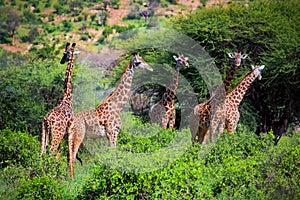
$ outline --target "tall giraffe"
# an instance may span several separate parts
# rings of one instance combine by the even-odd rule
[[[212,136],[209,136],[213,134],[219,126],[219,135],[223,133],[224,129],[227,128],[229,133],[231,134],[235,131],[240,115],[238,108],[239,105],[247,91],[250,86],[256,78],[261,79],[261,72],[265,66],[264,65],[260,66],[255,66],[257,67],[252,66],[252,71],[248,73],[232,91],[226,95],[225,102],[225,106],[222,106],[214,112],[217,117],[212,118],[210,124],[210,130],[208,131],[209,124],[205,124],[203,128],[199,122],[198,132],[192,132],[192,140],[194,141],[197,135],[199,143],[206,142],[208,135],[211,140]],[[193,114],[195,118],[201,119],[198,113],[195,113],[195,108]],[[226,120],[221,121],[222,118]]]
[[[202,103],[195,106],[190,116],[190,130],[192,134],[192,141],[194,142],[196,136],[200,135],[204,135],[204,133],[208,132],[209,122],[212,118],[211,115],[214,111],[216,109],[220,109],[210,106],[213,104],[217,104],[218,106],[222,106],[222,103],[216,102],[219,98],[224,99],[222,97],[218,96],[220,91],[218,90],[222,90],[222,86],[224,85],[226,94],[230,92],[230,88],[233,80],[236,74],[236,69],[241,67],[242,61],[243,60],[249,55],[245,54],[241,54],[241,52],[235,49],[234,53],[228,53],[228,58],[233,59],[233,63],[231,66],[227,71],[225,79],[223,82],[223,84],[212,93],[212,97],[208,100]],[[198,137],[198,142],[201,143],[200,139],[202,138]]]
[[[117,86],[114,91],[107,96],[95,109],[83,111],[75,114],[74,117],[74,126],[70,127],[68,140],[69,148],[69,168],[71,175],[72,179],[74,179],[74,164],[77,152],[86,135],[87,136],[93,138],[107,137],[109,141],[110,146],[116,146],[117,137],[122,124],[121,122],[120,113],[128,99],[129,98],[131,86],[135,69],[145,69],[150,71],[154,70],[136,53],[133,53],[133,57],[130,62],[127,66]]]
[[[164,94],[162,96],[161,100],[152,106],[149,113],[150,123],[157,123],[163,128],[167,128],[168,123],[169,124],[169,128],[172,129],[174,128],[176,115],[176,111],[174,106],[174,102],[176,97],[176,92],[178,85],[179,71],[181,67],[189,67],[188,61],[187,63],[188,58],[183,56],[182,54],[178,54],[177,58],[174,54],[173,58],[175,59],[176,63],[175,70],[172,83],[171,84],[166,90]]]
[[[61,141],[65,135],[73,119],[72,94],[72,83],[71,85],[72,72],[74,56],[74,49],[77,43],[73,43],[70,48],[70,43],[66,43],[65,50],[63,56],[60,62],[62,64],[68,62],[68,66],[67,66],[64,84],[64,93],[62,98],[58,105],[45,115],[42,122],[41,146],[41,150],[40,154],[42,155],[46,150],[49,140],[51,134],[51,138],[52,136],[50,151],[52,155],[58,150]],[[59,151],[56,157],[59,158]]]

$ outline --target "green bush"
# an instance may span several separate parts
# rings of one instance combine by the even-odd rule
[[[119,134],[118,143],[121,149],[125,151],[129,151],[135,153],[148,153],[153,152],[162,148],[168,145],[175,137],[178,131],[172,131],[168,129],[162,129],[156,124],[151,125],[147,123],[148,124],[143,124],[140,119],[126,113],[126,117],[123,115],[123,125],[121,129]]]
[[[66,179],[68,177],[67,170],[67,161],[66,156],[61,156],[60,160],[56,160],[56,157],[45,153],[41,158],[40,155],[40,143],[36,136],[32,136],[27,133],[17,132],[6,129],[7,130],[0,131],[0,143],[1,141],[0,150],[1,155],[0,158],[1,170],[0,186],[0,196],[5,199],[28,198],[37,198],[43,196],[48,199],[50,194],[52,195],[54,199],[62,196],[61,192],[62,188],[61,181]]]
[[[54,200],[59,199],[63,199],[63,186],[58,183],[56,179],[50,176],[44,176],[40,177],[34,177],[33,179],[24,181],[17,190],[17,199],[52,199]]]
[[[134,172],[125,168],[117,168],[116,166],[108,164],[98,164],[94,168],[92,176],[83,185],[82,192],[78,195],[77,199],[121,199],[125,198],[136,199],[230,199],[296,199],[300,195],[296,192],[300,189],[299,172],[300,166],[299,161],[300,139],[299,134],[287,139],[285,145],[272,146],[274,136],[270,133],[259,137],[253,133],[239,132],[232,135],[225,133],[217,140],[215,144],[190,146],[178,159],[161,168],[144,172]],[[148,149],[142,146],[154,145],[145,140],[132,146],[132,150],[138,149],[148,151]],[[122,143],[120,138],[119,148],[127,147],[127,143]],[[136,134],[132,129],[132,135]],[[121,133],[126,135],[126,131]]]
[[[4,168],[9,165],[21,165],[24,167],[30,166],[39,154],[40,147],[39,145],[37,137],[33,137],[28,134],[29,133],[15,132],[14,132],[10,130],[6,129],[1,131],[0,132],[0,160],[1,168]]]
[[[0,69],[0,93],[2,98],[0,100],[0,130],[7,128],[5,127],[15,130],[27,131],[35,135],[40,134],[41,126],[41,121],[46,112],[53,108],[55,106],[62,96],[63,90],[63,85],[66,65],[60,65],[58,59],[55,61],[48,59],[43,60],[35,57],[31,60],[25,57],[8,56],[9,60],[3,59]],[[40,56],[49,56],[46,52],[51,50],[51,48],[47,49],[39,50]],[[55,52],[51,51],[50,55],[54,56]]]
[[[283,137],[280,141],[278,145],[270,149],[267,159],[263,160],[258,167],[261,169],[262,175],[265,178],[257,184],[259,188],[263,188],[267,195],[269,199],[299,199],[300,197],[299,188],[300,190],[300,169],[299,171],[300,163],[300,140],[299,133],[290,137]]]
[[[62,20],[61,24],[62,22],[62,30],[65,32],[70,32],[73,28],[73,23],[69,20]]]
[[[90,38],[89,34],[87,33],[85,33],[81,35],[81,40],[86,41]]]

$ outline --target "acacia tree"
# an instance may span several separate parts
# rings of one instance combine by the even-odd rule
[[[0,35],[6,36],[4,35],[8,35],[11,39],[11,42],[13,46],[14,44],[14,37],[16,33],[17,30],[21,24],[22,20],[22,14],[12,8],[8,7],[5,7],[0,9],[0,24],[1,30],[4,32]]]
[[[200,10],[197,13],[185,16],[174,21],[174,28],[178,29],[196,40],[215,58],[215,62],[221,72],[226,70],[226,54],[236,47],[248,54],[246,66],[263,64],[267,66],[262,74],[263,80],[254,82],[247,93],[248,97],[243,100],[241,107],[245,106],[244,102],[248,103],[249,109],[244,107],[244,111],[248,109],[254,111],[247,114],[254,121],[249,128],[256,130],[257,134],[272,130],[277,138],[276,143],[282,134],[286,132],[289,125],[300,119],[300,86],[300,70],[299,43],[300,33],[299,24],[300,18],[298,13],[300,8],[298,1],[294,0],[288,1],[273,1],[269,2],[263,1],[252,2],[245,6],[241,4],[235,4],[229,5],[227,9],[223,9],[211,8]],[[234,81],[235,85],[244,75],[240,70],[239,75]],[[241,122],[248,123],[249,119],[241,118]],[[191,82],[198,82],[194,78]],[[241,112],[242,116],[246,112]],[[254,120],[253,116],[257,116]]]

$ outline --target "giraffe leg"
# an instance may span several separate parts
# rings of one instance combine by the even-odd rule
[[[197,131],[198,127],[190,127],[190,131],[192,136],[191,139],[191,140],[193,144],[196,140],[196,136],[198,135],[198,129]]]
[[[227,126],[228,132],[229,134],[233,134],[235,132],[237,124],[236,122],[228,122]]]
[[[46,126],[45,122],[46,123],[44,119],[43,119],[42,123],[42,127],[41,142],[41,149],[40,154],[41,156],[44,152],[46,148]]]
[[[199,119],[200,119],[199,115],[195,115],[195,113],[194,113],[195,111],[192,111],[190,115],[190,119],[189,124],[191,135],[192,136],[191,139],[192,143],[196,142],[196,136],[198,136],[199,132]]]
[[[227,125],[228,133],[229,133],[231,134],[235,132],[237,125],[237,124],[239,120],[240,115],[239,112],[234,113],[236,114],[232,114],[231,120],[228,121]]]
[[[169,128],[172,130],[174,128],[176,117],[176,110],[175,109],[173,110],[172,111],[170,115]]]
[[[118,125],[122,122],[119,123],[118,122],[112,130],[112,133],[110,135],[110,146],[115,147],[116,147],[117,139],[120,128],[121,125]]]
[[[221,121],[219,127],[218,135],[220,138],[221,134],[223,134],[225,128],[226,122],[225,124],[225,119],[221,119]]]
[[[51,131],[51,124],[50,126],[48,122],[46,122],[46,126],[45,133],[46,134],[45,136],[45,140],[44,153],[47,149],[47,147],[49,143]]]
[[[158,118],[157,120],[158,116],[157,112],[158,108],[157,110],[157,104],[156,104],[152,106],[149,113],[150,122],[151,124],[155,123],[159,123]]]
[[[153,112],[155,112],[153,110],[153,106],[150,110],[149,115],[149,119],[151,124],[155,122],[154,118],[155,116]]]
[[[169,118],[167,114],[165,112],[164,114],[161,118],[161,127],[165,129],[167,128],[168,120]]]
[[[52,134],[52,139],[51,143],[50,152],[53,156],[56,152],[57,154],[56,158],[59,159],[60,155],[59,148],[60,148],[60,144],[65,134],[65,131],[62,132],[56,131],[56,135]]]
[[[209,136],[209,141],[211,142],[213,142],[214,136],[214,135],[218,127],[219,123],[219,119],[217,117],[213,117],[210,124],[211,124],[210,127],[209,131],[208,129],[208,134],[205,134]]]
[[[200,137],[199,138],[199,142],[200,144],[203,143],[205,144],[209,141],[207,140],[211,141],[210,140],[211,135],[209,130],[207,129],[202,129],[201,131],[201,135],[199,132]]]
[[[112,147],[116,147],[116,144],[119,131],[122,124],[120,116],[115,116],[114,120],[110,123],[107,125],[106,129],[107,133],[107,137],[109,141],[109,145]]]
[[[75,127],[74,123],[72,126],[71,124],[68,134],[68,139],[69,157],[69,171],[71,175],[72,180],[74,180],[74,166],[77,154],[80,146],[83,142],[84,138],[83,128],[81,128]]]

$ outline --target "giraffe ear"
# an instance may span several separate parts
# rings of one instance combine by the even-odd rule
[[[241,59],[245,59],[248,55],[249,54],[243,54],[241,57]]]
[[[173,54],[173,58],[175,59],[176,62],[178,59],[178,57],[174,55]]]
[[[185,57],[186,62],[189,58],[187,57]]]
[[[227,53],[229,58],[235,58],[235,56],[231,53]]]
[[[254,70],[255,68],[252,64],[251,66],[251,70]]]

